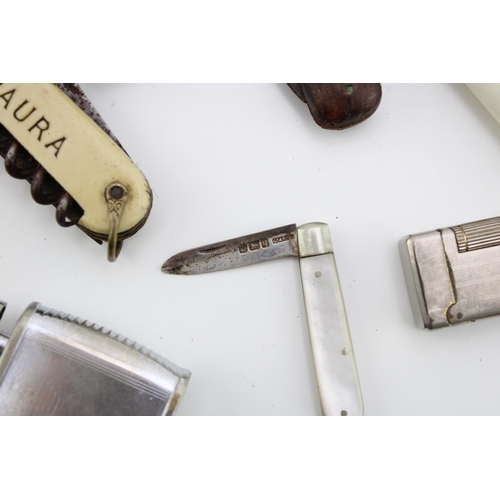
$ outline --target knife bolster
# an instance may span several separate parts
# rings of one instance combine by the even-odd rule
[[[328,225],[324,223],[315,222],[317,223],[310,223],[299,226],[297,230],[298,235],[299,253],[299,257],[308,257],[317,255],[321,255],[329,253],[333,253],[333,248]]]

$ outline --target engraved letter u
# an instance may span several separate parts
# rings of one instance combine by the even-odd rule
[[[34,106],[31,111],[23,117],[21,118],[17,116],[18,111],[22,109],[28,102],[26,99],[14,112],[13,114],[16,119],[21,122],[22,122],[32,114],[36,109]]]

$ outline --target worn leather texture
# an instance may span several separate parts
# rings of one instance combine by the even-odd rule
[[[318,125],[325,129],[340,130],[357,125],[373,115],[381,102],[382,92],[381,85],[377,83],[288,83],[289,87],[303,102],[307,104],[313,118]]]

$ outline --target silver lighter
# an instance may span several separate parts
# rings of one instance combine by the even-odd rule
[[[415,320],[419,327],[433,329],[476,320],[481,318],[500,314],[500,217],[497,217],[418,234],[406,236],[399,241],[400,252]]]
[[[188,383],[190,372],[177,366],[160,356],[114,332],[73,316],[47,308],[34,301],[20,317],[9,337],[0,333],[0,415],[172,415]],[[0,305],[0,318],[5,308],[5,302]]]

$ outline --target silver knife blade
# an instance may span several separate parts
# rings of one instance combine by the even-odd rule
[[[297,228],[296,223],[280,227],[204,246],[178,253],[167,260],[162,266],[162,271],[169,274],[200,274],[249,265],[288,256],[298,256]]]

